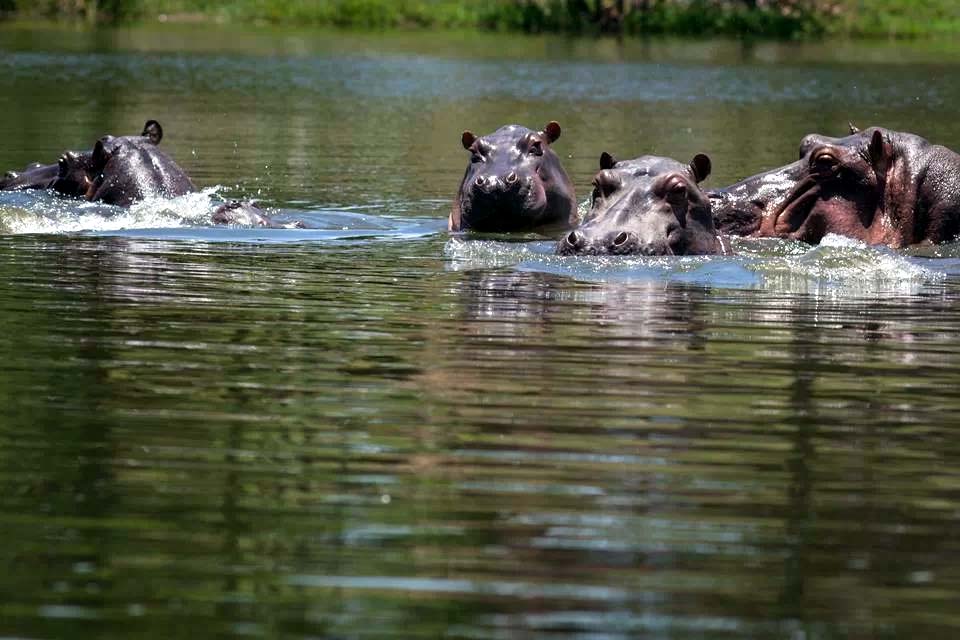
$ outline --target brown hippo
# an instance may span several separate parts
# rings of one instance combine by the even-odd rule
[[[697,154],[688,165],[669,158],[649,156],[619,162],[605,151],[600,158],[600,172],[594,177],[590,211],[583,224],[560,240],[556,248],[558,254],[614,254],[681,255],[724,253],[725,248],[715,230],[708,199],[697,185],[710,174],[711,162],[705,154]]]
[[[551,122],[538,133],[518,125],[505,126],[488,135],[479,137],[469,131],[463,132],[461,142],[471,157],[453,204],[448,226],[451,231],[469,230],[496,232],[527,230],[551,226],[566,228],[577,223],[577,206],[573,187],[557,156],[549,146],[560,137],[561,129],[559,123]]]
[[[840,234],[872,244],[881,244],[896,248],[920,242],[940,243],[953,239],[960,231],[960,155],[915,135],[874,127],[860,131],[851,125],[851,135],[842,138],[808,135],[801,141],[799,161],[754,176],[709,194],[717,227],[722,232],[755,237],[778,237],[817,243],[828,233]]]

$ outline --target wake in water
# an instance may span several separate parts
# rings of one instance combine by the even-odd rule
[[[829,235],[817,246],[774,239],[733,239],[735,256],[559,256],[554,254],[555,243],[543,241],[520,243],[486,240],[450,239],[443,248],[452,270],[511,268],[555,274],[592,282],[623,281],[660,281],[691,282],[709,286],[735,288],[766,288],[803,293],[874,296],[881,294],[913,294],[942,284],[948,275],[960,269],[960,261],[953,259],[931,259],[908,255],[882,247],[875,247],[840,236]]]
[[[210,188],[173,198],[150,198],[126,208],[100,203],[62,198],[51,192],[41,190],[0,192],[0,233],[19,234],[69,234],[114,235],[168,239],[223,240],[252,242],[330,240],[368,238],[403,239],[434,234],[446,228],[443,220],[387,217],[350,211],[320,210],[295,211],[289,210],[268,210],[272,219],[281,224],[303,222],[307,228],[271,229],[214,225],[213,214],[224,202],[218,194],[220,187]]]
[[[41,190],[0,192],[0,228],[3,232],[15,234],[102,232],[130,229],[171,228],[194,225],[212,225],[212,213],[221,203],[215,197],[218,188],[211,188],[188,194],[175,198],[155,198],[136,203],[128,208],[111,205],[62,198],[51,192]]]

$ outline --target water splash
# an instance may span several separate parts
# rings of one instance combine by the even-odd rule
[[[553,254],[554,243],[545,241],[515,243],[493,240],[472,240],[459,237],[449,239],[444,248],[449,270],[466,270],[515,268],[519,270],[544,272],[592,282],[627,281],[660,281],[691,282],[713,287],[770,289],[802,293],[874,297],[887,293],[912,294],[943,284],[947,275],[943,261],[915,257],[883,247],[874,247],[840,236],[828,235],[820,245],[812,247],[803,243],[771,239],[735,239],[735,256],[558,256]]]
[[[214,225],[212,215],[224,201],[219,195],[222,187],[216,186],[174,198],[152,198],[136,203],[128,209],[104,204],[63,198],[46,191],[0,192],[0,232],[14,234],[83,234],[214,241],[276,242],[357,239],[373,238],[402,240],[432,235],[445,229],[445,220],[384,216],[366,211],[322,210],[265,210],[275,221],[281,223],[301,222],[308,228],[270,229]]]
[[[0,195],[0,229],[11,234],[54,234],[88,232],[99,233],[131,229],[175,228],[189,225],[212,224],[212,213],[221,202],[215,197],[220,187],[213,187],[174,198],[152,198],[136,203],[128,209],[100,203],[94,203],[62,198],[48,191],[6,192]]]
[[[828,233],[819,245],[812,247],[799,243],[781,243],[785,247],[771,255],[764,250],[754,255],[748,246],[734,245],[746,257],[754,257],[752,268],[763,278],[765,288],[829,295],[874,297],[883,294],[915,294],[945,281],[947,272],[934,260],[916,258],[882,246],[871,246],[860,241]]]

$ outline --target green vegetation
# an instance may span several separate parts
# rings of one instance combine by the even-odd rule
[[[259,22],[372,29],[401,28],[474,28],[505,31],[691,35],[747,35],[778,38],[799,38],[838,34],[866,37],[916,37],[960,32],[960,5],[953,0],[689,0],[221,0],[0,0],[0,13],[19,16],[80,19],[96,22],[124,22],[164,18],[176,20],[211,20],[242,23]]]

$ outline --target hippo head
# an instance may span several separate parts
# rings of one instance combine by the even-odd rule
[[[872,226],[879,213],[898,199],[899,180],[887,171],[895,162],[901,140],[909,136],[927,145],[922,139],[877,128],[860,131],[851,125],[851,135],[840,138],[812,134],[804,137],[800,145],[798,161],[746,179],[727,188],[709,193],[716,224],[721,231],[743,235],[778,237],[817,243],[829,232],[869,241],[888,242],[884,231]]]
[[[119,136],[105,135],[97,141],[85,165],[89,179],[89,186],[85,193],[87,198],[125,206],[133,200],[143,196],[143,184],[151,184],[154,178],[153,173],[164,173],[150,159],[164,155],[155,149],[163,137],[163,129],[156,120],[147,120],[140,136]],[[130,160],[135,156],[147,159],[138,165]],[[110,183],[105,192],[101,190],[105,183]],[[122,158],[116,163],[110,164],[115,157]]]
[[[559,123],[551,122],[538,132],[516,125],[505,126],[488,135],[479,137],[469,131],[462,132],[461,143],[471,156],[451,215],[450,226],[451,230],[470,229],[481,231],[511,231],[558,223],[567,225],[571,216],[576,216],[576,206],[570,181],[550,145],[560,137],[561,129]]]
[[[102,180],[102,172],[118,146],[125,141],[132,141],[137,144],[157,146],[164,135],[161,126],[156,120],[147,120],[140,136],[128,136],[116,137],[108,135],[101,138],[96,144],[93,151],[81,152],[67,151],[60,157],[57,167],[57,174],[50,186],[61,195],[72,196],[80,196],[90,198],[95,191],[97,182]]]
[[[61,156],[58,162],[58,174],[51,185],[53,189],[62,195],[71,196],[86,196],[93,183],[94,170],[92,152],[82,152],[68,151]]]
[[[22,171],[7,171],[0,179],[0,191],[9,190],[42,189],[48,188],[56,175],[57,169],[56,165],[44,165],[35,162],[28,164]]]
[[[572,231],[557,244],[558,254],[628,254],[661,255],[709,254],[721,252],[722,248],[714,228],[709,201],[697,184],[709,175],[711,164],[707,155],[699,154],[687,165],[668,158],[649,156],[619,162],[606,152],[600,158],[600,171],[595,178],[590,210],[583,225]]]

